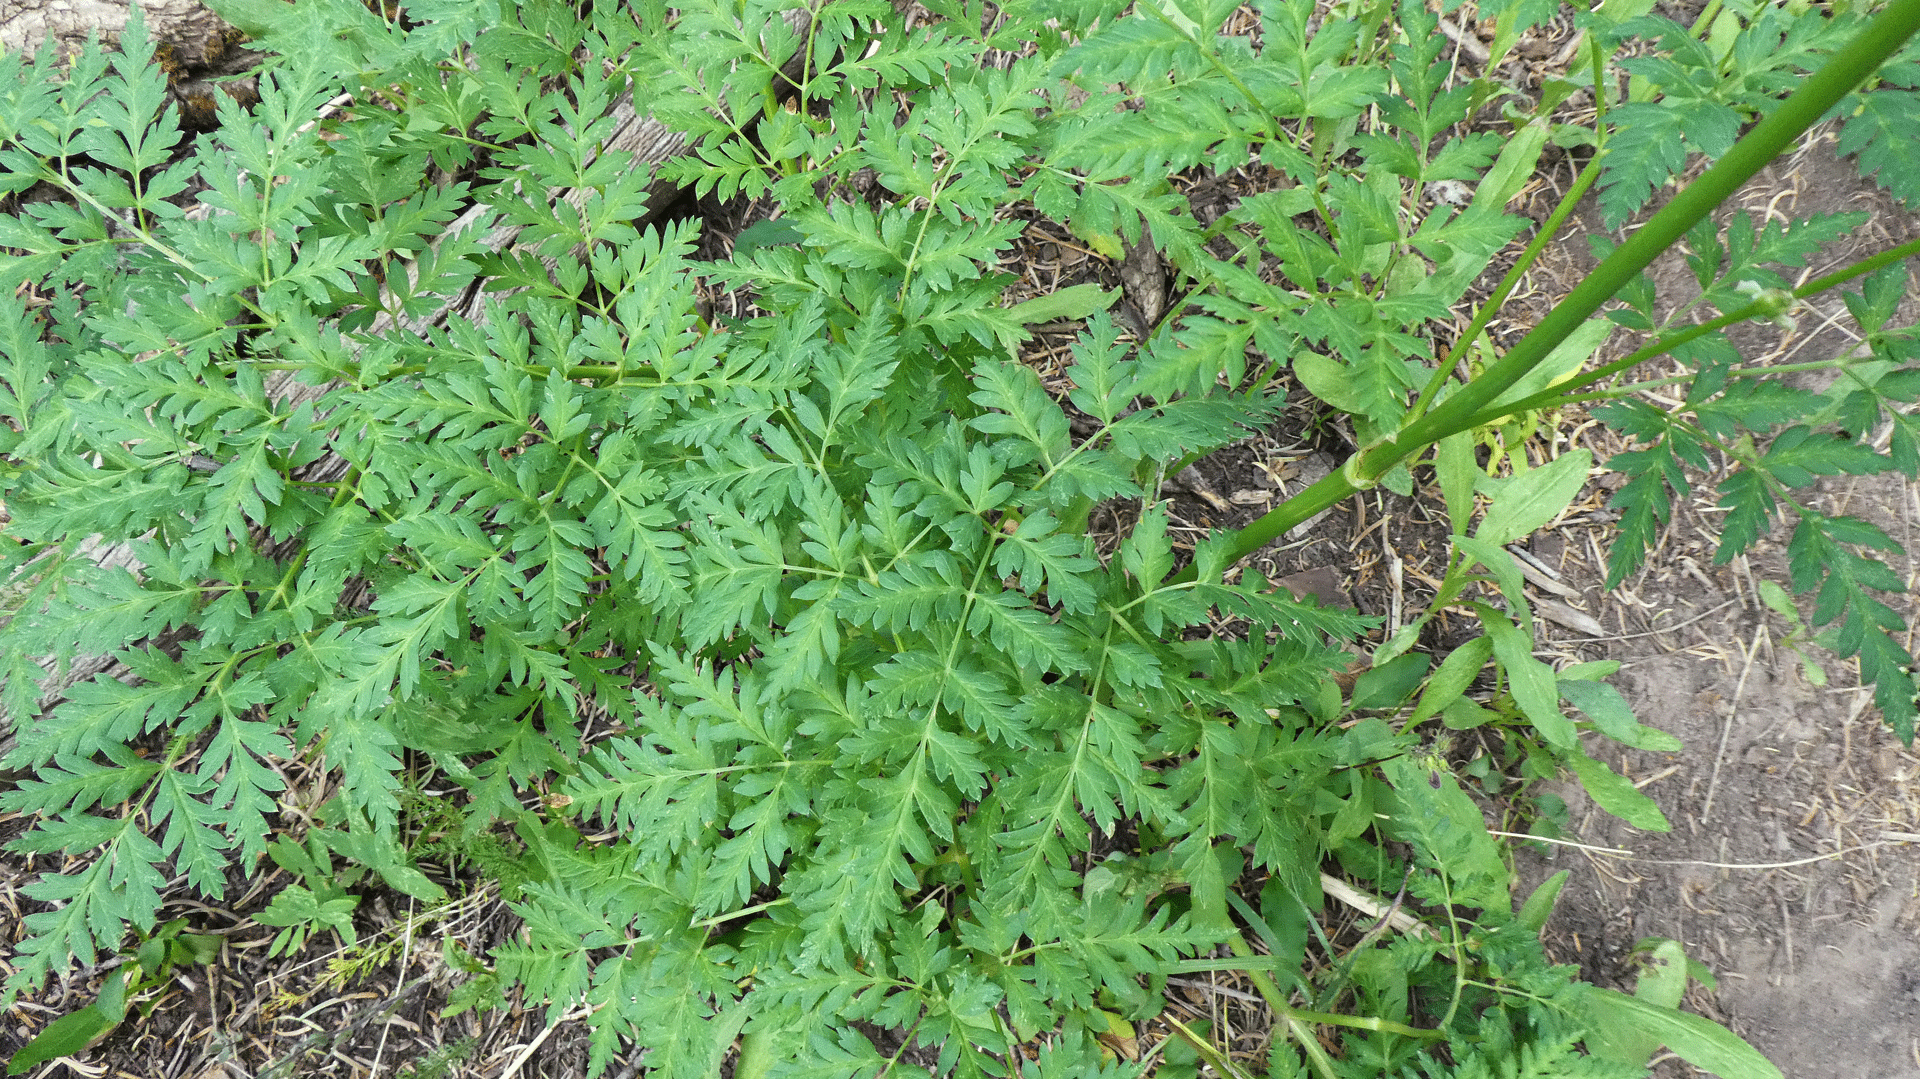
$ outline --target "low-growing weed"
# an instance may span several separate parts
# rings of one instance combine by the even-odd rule
[[[1610,993],[1548,962],[1538,939],[1558,883],[1516,908],[1506,854],[1422,725],[1507,732],[1536,768],[1568,766],[1603,807],[1644,828],[1666,827],[1658,808],[1583,747],[1583,733],[1661,749],[1594,665],[1557,671],[1533,655],[1532,614],[1507,545],[1552,522],[1593,472],[1586,450],[1488,468],[1475,445],[1528,413],[1591,400],[1641,447],[1607,463],[1627,475],[1613,579],[1634,568],[1692,469],[1727,464],[1725,557],[1793,514],[1793,574],[1904,738],[1914,716],[1883,532],[1792,500],[1816,475],[1914,469],[1912,336],[1892,324],[1909,249],[1790,290],[1781,274],[1854,222],[1714,223],[1711,208],[1830,108],[1865,169],[1908,198],[1893,156],[1911,118],[1912,62],[1890,59],[1920,20],[1920,0],[1869,14],[1739,5],[1690,34],[1629,1],[1582,15],[1585,82],[1604,109],[1581,180],[1524,251],[1519,274],[1597,181],[1613,221],[1636,212],[1699,152],[1722,160],[1641,226],[1535,332],[1501,353],[1481,333],[1515,278],[1449,343],[1450,313],[1528,223],[1506,210],[1545,154],[1571,80],[1530,103],[1494,80],[1453,80],[1437,14],[1410,0],[1330,14],[1310,0],[932,4],[914,21],[879,3],[410,3],[385,18],[350,0],[302,0],[251,21],[264,51],[257,108],[223,104],[218,131],[185,143],[137,22],[118,51],[0,61],[0,404],[9,622],[0,634],[14,767],[34,770],[0,805],[38,818],[15,852],[85,855],[83,869],[41,876],[5,989],[9,999],[153,926],[174,878],[210,897],[269,858],[299,877],[258,913],[285,951],[329,930],[353,942],[357,881],[442,900],[415,858],[453,849],[510,881],[522,932],[486,956],[448,955],[473,977],[456,1008],[529,1000],[587,1019],[595,1073],[632,1042],[659,1075],[772,1074],[1109,1074],[1112,1033],[1158,1012],[1167,977],[1244,970],[1275,1017],[1271,1075],[1638,1075],[1652,1042],[1727,1076],[1778,1075],[1740,1040],[1660,998]],[[1332,682],[1371,620],[1272,588],[1238,560],[1341,498],[1373,485],[1438,488],[1457,552],[1435,603],[1471,614],[1485,633],[1436,663],[1418,650],[1421,618],[1378,648],[1350,700]],[[1361,447],[1344,467],[1241,533],[1177,533],[1159,493],[1165,476],[1274,422],[1288,383],[1344,416]],[[1744,368],[1717,330],[1864,274],[1852,310],[1872,351],[1821,398]],[[1003,256],[1033,216],[1059,222],[1093,249],[1163,259],[1167,283],[1130,333],[1094,285],[1009,304]],[[696,222],[640,227],[651,179],[608,140],[627,96],[687,140],[665,177],[767,211],[720,262],[696,260]],[[1684,236],[1713,321],[1655,327],[1643,269]],[[1647,409],[1616,378],[1666,350],[1693,362],[1684,411]],[[319,761],[337,790],[295,839],[278,761]],[[1171,177],[1257,174],[1257,188],[1205,223]],[[1085,323],[1047,382],[1020,358],[1035,323]],[[1379,924],[1336,941],[1322,918],[1334,873]],[[1595,366],[1607,326],[1588,319],[1619,292],[1612,322],[1654,340],[1627,360]],[[1482,4],[1502,52],[1554,5]],[[43,699],[47,673],[99,654],[122,665]],[[1167,1068],[1231,1067],[1195,1029]],[[427,820],[408,791],[459,790]],[[1120,508],[1121,534],[1089,535],[1099,505]],[[743,298],[738,317],[714,314],[703,288]]]

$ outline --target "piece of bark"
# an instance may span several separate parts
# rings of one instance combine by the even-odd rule
[[[10,53],[33,53],[50,36],[56,41],[63,56],[74,56],[93,36],[115,47],[132,14],[130,0],[7,0],[0,4],[0,49]],[[146,0],[141,4],[150,38],[155,42],[161,63],[176,62],[184,66],[207,66],[224,56],[238,38],[232,28],[197,0]]]
[[[1353,609],[1355,605],[1342,586],[1342,573],[1331,566],[1321,566],[1297,572],[1281,578],[1273,582],[1286,588],[1298,598],[1314,597],[1323,607],[1337,609]]]
[[[1608,632],[1592,615],[1557,601],[1534,596],[1532,603],[1536,614],[1567,628],[1590,637],[1606,637]]]
[[[1119,268],[1125,298],[1139,314],[1142,325],[1140,332],[1143,338],[1151,334],[1165,311],[1168,280],[1164,259],[1153,245],[1147,227],[1143,224],[1138,242],[1128,242],[1122,239],[1124,253]]]

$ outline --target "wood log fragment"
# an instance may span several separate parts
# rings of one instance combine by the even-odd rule
[[[0,5],[0,50],[12,53],[34,53],[50,36],[63,55],[72,56],[94,37],[116,46],[132,14],[131,0],[8,0]],[[163,64],[172,57],[185,66],[206,66],[225,56],[238,38],[230,26],[197,0],[144,0],[140,5]]]

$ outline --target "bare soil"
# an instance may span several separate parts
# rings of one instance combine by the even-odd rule
[[[1680,506],[1649,566],[1608,597],[1593,591],[1605,577],[1600,530],[1578,529],[1535,537],[1534,548],[1586,589],[1613,639],[1581,639],[1550,631],[1541,646],[1574,658],[1619,660],[1616,683],[1644,722],[1672,732],[1686,744],[1676,755],[1609,748],[1605,758],[1658,802],[1675,827],[1668,835],[1643,834],[1590,807],[1576,787],[1563,784],[1577,840],[1595,847],[1630,850],[1630,856],[1566,847],[1531,853],[1524,861],[1529,884],[1563,868],[1573,871],[1549,930],[1558,955],[1602,984],[1632,985],[1632,948],[1644,938],[1674,938],[1718,975],[1718,992],[1693,991],[1688,1004],[1728,1023],[1795,1079],[1920,1079],[1920,846],[1920,757],[1891,736],[1851,668],[1815,647],[1809,653],[1829,677],[1827,686],[1813,685],[1790,639],[1793,627],[1758,601],[1757,581],[1786,582],[1784,526],[1730,565],[1713,565],[1718,513],[1709,489]],[[1806,272],[1812,278],[1915,235],[1920,225],[1832,155],[1830,133],[1754,180],[1739,202],[1752,211],[1793,217],[1858,208],[1873,214],[1867,227]],[[1920,489],[1898,475],[1821,484],[1813,497],[1818,509],[1866,516],[1914,553]],[[1735,337],[1747,361],[1796,362],[1842,354],[1851,348],[1840,299],[1829,294],[1797,314],[1800,329],[1788,335],[1748,328]],[[1654,272],[1664,298],[1686,300],[1692,277],[1676,261]],[[1910,553],[1890,562],[1911,589],[1920,576]],[[1562,249],[1562,274],[1578,274],[1582,253]],[[1901,319],[1920,314],[1920,298],[1910,298]]]

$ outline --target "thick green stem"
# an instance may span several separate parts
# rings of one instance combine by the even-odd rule
[[[1416,419],[1425,414],[1430,403],[1441,388],[1466,350],[1492,320],[1549,242],[1555,237],[1582,197],[1597,179],[1600,171],[1600,160],[1597,156],[1584,168],[1559,204],[1494,291],[1481,306],[1471,322],[1437,366],[1431,379],[1409,412],[1410,418]]]
[[[1710,213],[1903,46],[1920,27],[1920,0],[1895,0],[1702,176],[1684,189],[1608,257],[1503,358],[1432,411],[1392,437],[1359,450],[1342,467],[1234,535],[1231,558],[1243,557],[1350,495],[1374,486],[1391,468],[1448,435],[1471,428],[1474,418],[1545,358],[1565,338],[1698,222]]]

